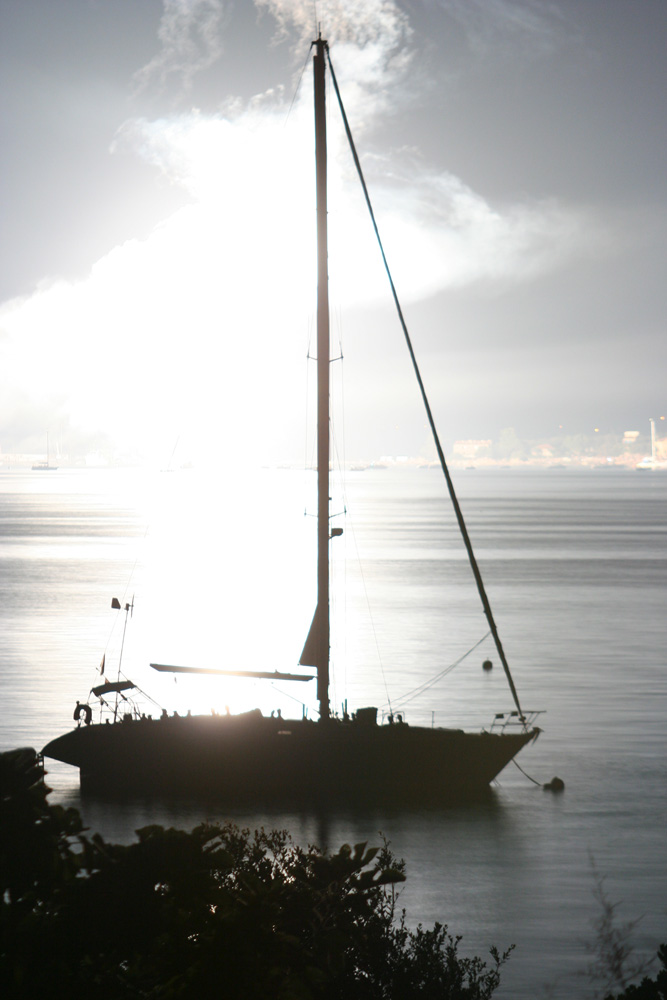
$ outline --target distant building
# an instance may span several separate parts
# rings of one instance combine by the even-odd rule
[[[490,453],[492,445],[492,440],[462,440],[454,442],[452,451],[454,456],[466,459],[473,459]]]
[[[640,435],[640,431],[625,431],[623,437],[623,444],[635,444]]]
[[[550,459],[554,457],[554,448],[549,443],[541,443],[535,445],[531,450],[531,455],[541,458]]]

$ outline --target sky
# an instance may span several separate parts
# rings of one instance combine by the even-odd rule
[[[445,448],[460,438],[495,438],[509,426],[527,440],[567,433],[642,431],[667,409],[666,267],[667,261],[667,4],[662,0],[337,0],[0,0],[0,119],[2,268],[0,272],[0,453],[43,453],[47,436],[62,456],[105,456],[116,461],[201,462],[218,455],[235,462],[307,461],[313,432],[302,427],[314,394],[315,240],[311,44],[318,22],[329,47],[396,284]],[[330,89],[330,260],[333,354],[345,360],[332,366],[334,414],[346,416],[338,443],[349,459],[431,454],[419,397]]]

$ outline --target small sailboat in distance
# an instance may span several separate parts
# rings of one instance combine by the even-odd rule
[[[359,805],[381,800],[398,807],[416,802],[432,803],[485,789],[521,749],[537,737],[536,712],[527,713],[521,707],[434,425],[433,418],[391,278],[390,282],[449,491],[487,621],[509,684],[516,709],[496,715],[490,727],[474,733],[460,729],[412,726],[399,713],[379,720],[377,707],[364,706],[338,717],[332,712],[329,699],[330,601],[329,542],[343,530],[331,527],[330,494],[330,349],[327,250],[327,184],[325,74],[328,66],[355,162],[370,206],[326,42],[321,35],[313,42],[317,243],[317,506],[317,595],[315,612],[298,665],[315,669],[315,674],[281,674],[281,679],[305,683],[316,678],[319,720],[264,717],[258,709],[238,715],[167,716],[155,720],[127,710],[116,722],[83,724],[45,745],[43,754],[79,768],[82,788],[104,793],[215,795],[225,801],[269,802],[283,806],[297,803]],[[190,673],[192,669],[152,663],[154,669]],[[270,671],[254,671],[251,676],[278,676]],[[200,672],[230,674],[238,671],[209,669]]]
[[[650,417],[651,447],[651,452],[650,456],[646,456],[634,467],[639,471],[651,471],[667,469],[667,462],[661,461],[657,458],[655,423],[654,419]]]
[[[46,458],[45,462],[32,464],[32,471],[57,471],[58,466],[51,465],[50,458],[50,454],[49,435],[47,431],[47,437]]]

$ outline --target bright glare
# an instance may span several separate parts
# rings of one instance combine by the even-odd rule
[[[124,138],[173,182],[187,189],[192,202],[165,220],[144,240],[135,239],[113,249],[79,282],[45,281],[32,295],[6,303],[0,313],[4,333],[2,378],[7,392],[22,392],[25,406],[47,413],[80,437],[106,434],[125,459],[164,463],[179,437],[183,460],[201,462],[216,454],[236,462],[281,461],[295,453],[292,437],[301,409],[304,361],[315,305],[315,218],[312,89],[307,75],[290,115],[282,97],[272,92],[224,116],[193,112],[173,119],[137,120],[124,126]],[[419,168],[408,182],[396,163],[376,158],[366,162],[388,255],[404,301],[486,277],[508,277],[546,266],[560,244],[553,234],[573,234],[578,220],[544,207],[494,209],[456,178]],[[331,91],[329,142],[330,269],[332,298],[339,309],[389,302],[387,283]],[[341,49],[361,75],[342,78],[350,96],[348,115],[371,120],[386,99],[376,92],[380,56],[375,52],[370,67],[351,43]]]
[[[259,707],[268,714],[278,707],[300,716],[301,708],[290,704],[290,696],[315,705],[315,684],[282,683],[276,686],[260,681],[201,675],[190,678],[144,670],[149,662],[210,669],[280,671],[298,671],[297,663],[315,604],[314,525],[302,515],[313,477],[280,471],[262,470],[239,477],[233,468],[212,468],[156,475],[147,504],[150,526],[142,547],[141,607],[136,610],[128,670],[135,680],[134,662],[145,678],[143,683],[164,704],[195,712],[224,711],[226,705],[234,712]]]

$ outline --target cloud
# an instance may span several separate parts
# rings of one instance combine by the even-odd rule
[[[495,206],[459,178],[432,168],[408,150],[363,154],[383,237],[409,299],[480,280],[525,280],[598,242],[591,218],[550,201]],[[198,113],[155,121],[137,120],[126,124],[123,137],[173,181],[186,187],[195,201],[225,215],[225,231],[236,245],[244,245],[246,222],[236,213],[248,190],[251,215],[261,202],[264,225],[263,245],[269,247],[273,232],[284,232],[289,220],[276,217],[274,194],[295,213],[290,228],[295,229],[310,182],[312,116],[310,82],[307,76],[288,129],[284,128],[286,113],[281,90],[259,95],[245,107],[229,105],[226,115],[206,116]],[[332,45],[339,82],[357,141],[387,114],[398,93],[403,101],[414,53],[411,48],[412,30],[406,14],[391,0],[328,0],[317,5],[317,16]],[[357,193],[357,182],[340,126],[330,125],[331,180],[330,189],[332,241],[347,264],[339,268],[341,294],[353,302],[374,301],[384,292],[385,280],[377,268],[373,279],[359,279],[359,255],[344,251],[343,240],[374,253]],[[484,4],[442,0],[447,9],[470,24],[483,23],[487,30],[528,33],[534,37],[547,37],[551,28],[544,12],[532,3],[497,0]],[[303,51],[315,33],[313,6],[309,0],[256,0],[257,8],[275,20],[277,37],[290,40]],[[180,29],[188,36],[188,17],[170,19],[172,48],[182,48],[175,39]],[[194,17],[197,4],[186,6]]]
[[[220,56],[222,49],[222,29],[226,15],[225,4],[220,0],[164,0],[164,8],[158,31],[158,36],[161,46],[159,53],[145,66],[136,73],[134,78],[137,89],[142,90],[156,81],[164,86],[171,77],[177,77],[183,90],[189,90],[195,75],[211,66]]]
[[[459,23],[463,29],[471,49],[481,56],[491,50],[496,53],[508,45],[508,53],[515,59],[517,54],[517,39],[521,44],[524,56],[529,58],[549,53],[559,46],[564,26],[562,11],[553,4],[545,4],[539,0],[439,0],[439,6]]]
[[[162,222],[145,240],[129,240],[100,259],[84,281],[44,284],[31,297],[6,303],[0,312],[4,380],[24,386],[36,407],[52,397],[54,409],[67,399],[70,425],[112,435],[141,454],[167,452],[177,435],[197,437],[202,451],[214,449],[219,426],[234,427],[237,454],[284,448],[291,422],[301,418],[299,387],[315,304],[313,136],[310,81],[307,77],[289,117],[282,90],[272,89],[244,105],[231,102],[221,114],[194,113],[125,122],[120,137],[167,178],[186,189],[192,202]],[[428,166],[414,151],[362,154],[381,231],[402,299],[416,301],[440,291],[480,282],[525,281],[583,250],[591,240],[587,218],[552,203],[493,205],[459,178]],[[411,57],[409,24],[393,2],[319,4],[339,39],[334,55],[346,106],[357,136],[384,116],[391,89],[404,79]],[[340,124],[330,128],[330,267],[333,305],[352,309],[388,302],[386,282]],[[160,27],[162,54],[141,73],[165,78],[175,71],[185,81],[215,53],[223,6],[212,2],[169,2]],[[260,0],[284,32],[312,34],[312,5],[278,0]],[[266,422],[263,416],[279,412],[282,420]]]
[[[278,38],[295,37],[300,46],[316,37],[320,28],[325,39],[338,44],[348,43],[358,47],[379,46],[387,52],[405,43],[411,33],[408,17],[393,0],[320,0],[316,5],[310,0],[254,0],[259,11],[266,11],[276,20]]]
[[[354,109],[358,132],[365,127],[367,117],[376,116],[407,100],[411,92],[409,73],[414,54],[411,46],[412,30],[408,17],[393,0],[326,0],[315,5],[307,0],[255,0],[256,6],[273,18],[276,24],[275,41],[289,40],[298,53],[300,63],[307,45],[321,32],[333,51],[337,75],[346,92],[346,104],[350,110]]]
[[[390,261],[401,277],[404,296],[414,298],[481,280],[526,280],[597,241],[591,218],[550,201],[495,206],[455,175],[429,167],[415,151],[396,149],[388,153],[366,152],[359,146]],[[235,245],[245,245],[248,219],[261,213],[263,224],[262,247],[271,248],[273,236],[302,225],[309,234],[307,199],[311,198],[312,120],[310,80],[307,75],[286,128],[286,109],[280,89],[260,94],[245,106],[229,104],[226,113],[217,115],[193,114],[155,121],[137,120],[125,124],[123,137],[173,181],[184,186],[196,202],[224,215],[224,229]],[[346,108],[358,140],[385,116],[394,95],[401,92],[412,60],[410,24],[395,3],[383,0],[362,3],[338,0],[318,6],[318,15],[335,41],[335,63]],[[369,304],[385,293],[386,280],[377,266],[372,277],[361,278],[359,254],[344,250],[345,242],[378,257],[358,192],[358,184],[342,129],[330,113],[330,214],[332,251],[339,250],[343,265],[332,264],[332,277],[339,280],[339,294],[350,304]],[[313,36],[313,6],[300,0],[257,0],[257,6],[274,17],[281,36],[300,39],[302,49]],[[511,3],[497,3],[497,17],[511,20]],[[306,267],[303,255],[293,246],[290,254]],[[249,206],[250,215],[237,214],[241,205]],[[272,273],[287,281],[279,266]]]

